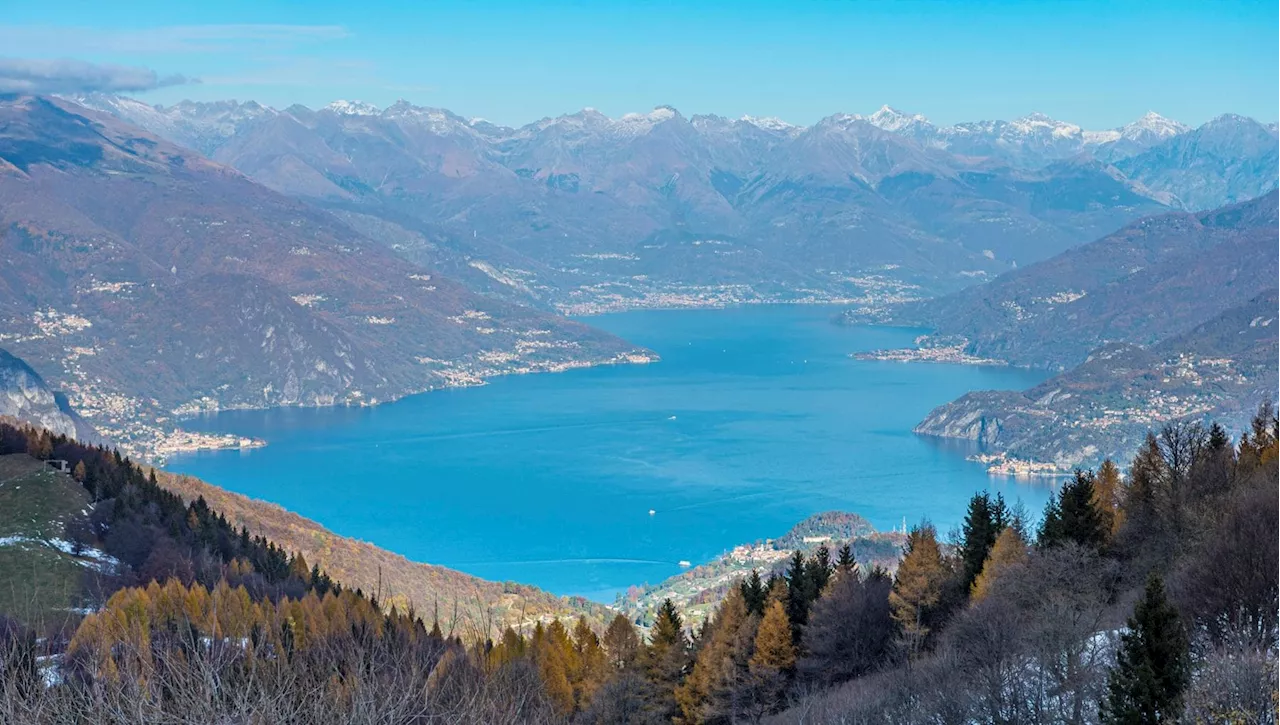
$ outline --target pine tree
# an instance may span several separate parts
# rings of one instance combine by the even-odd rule
[[[837,572],[844,574],[849,574],[855,572],[857,567],[857,563],[853,556],[850,545],[846,543],[839,549],[837,560],[835,567]]]
[[[1105,542],[1106,530],[1103,520],[1094,504],[1094,473],[1077,470],[1073,479],[1064,484],[1056,499],[1051,499],[1047,506],[1038,541],[1043,546],[1052,546],[1068,542],[1073,542],[1086,547],[1097,548]]]
[[[683,631],[683,621],[671,599],[665,599],[658,609],[650,635],[650,642],[644,653],[644,672],[650,687],[649,711],[665,723],[679,715],[679,708],[675,698],[675,690],[684,675],[689,656],[689,643]]]
[[[767,594],[767,590],[757,570],[753,569],[748,577],[743,580],[740,587],[748,613],[763,616]]]
[[[967,592],[979,574],[997,538],[1007,525],[1009,517],[1006,505],[1000,495],[993,499],[986,491],[974,495],[970,500],[967,512],[962,527],[962,540],[959,550],[964,587]]]
[[[809,578],[810,598],[809,605],[818,598],[826,587],[833,573],[833,566],[830,559],[830,550],[825,544],[821,544],[809,560],[806,566],[806,572]]]
[[[793,632],[793,643],[799,643],[803,628],[807,622],[809,605],[816,599],[815,582],[810,568],[801,551],[797,550],[792,557],[785,577],[787,586],[786,613]]]
[[[1136,606],[1116,656],[1117,662],[1109,677],[1107,697],[1101,709],[1101,720],[1108,725],[1152,725],[1177,722],[1182,715],[1183,695],[1190,683],[1191,667],[1188,638],[1176,610],[1167,599],[1162,580],[1154,574],[1148,581],[1143,597]]]

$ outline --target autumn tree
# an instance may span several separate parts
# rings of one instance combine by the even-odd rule
[[[903,558],[899,565],[894,585],[889,599],[894,619],[899,625],[909,651],[918,653],[931,629],[936,611],[951,573],[938,542],[935,528],[931,524],[925,523],[912,529],[908,536]]]
[[[1182,714],[1183,696],[1191,680],[1191,665],[1188,640],[1177,611],[1167,599],[1162,579],[1153,575],[1148,581],[1144,593],[1128,623],[1128,631],[1124,634],[1108,684],[1108,692],[1101,711],[1102,721],[1109,725],[1153,725],[1177,722]]]
[[[532,641],[533,658],[543,681],[545,692],[559,713],[566,715],[574,711],[575,704],[574,689],[570,679],[570,673],[574,668],[575,654],[567,632],[558,619],[543,628],[540,622],[536,627]]]
[[[689,675],[676,692],[684,723],[706,723],[731,721],[740,710],[741,693],[747,678],[753,638],[749,639],[744,647],[744,634],[749,636],[754,627],[740,588],[732,588],[717,609],[715,615],[703,631],[701,645]]]
[[[976,603],[988,595],[994,583],[1006,571],[1026,558],[1027,546],[1021,535],[1014,527],[1006,527],[996,540],[979,574],[972,584],[970,595],[972,601]]]
[[[575,656],[572,669],[569,674],[574,693],[574,698],[577,710],[584,709],[600,686],[609,678],[609,658],[599,638],[587,621],[585,616],[580,616],[575,625],[573,632],[573,648]]]
[[[636,660],[641,645],[639,637],[635,627],[625,615],[618,613],[611,621],[605,632],[603,644],[610,665],[615,669],[620,670],[631,666]]]
[[[755,694],[754,701],[757,716],[775,712],[783,706],[787,683],[796,663],[796,649],[792,639],[792,626],[788,619],[786,611],[781,602],[773,602],[767,609],[759,625],[754,644],[754,651],[750,659],[749,664]]]
[[[1122,526],[1124,518],[1123,512],[1124,484],[1118,467],[1109,459],[1105,459],[1099,467],[1094,480],[1092,503],[1104,530],[1106,539],[1110,540]]]

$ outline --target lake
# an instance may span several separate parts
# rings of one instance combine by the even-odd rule
[[[831,307],[763,306],[722,310],[638,311],[590,318],[589,322],[659,353],[662,362],[499,378],[485,386],[427,393],[377,407],[226,412],[186,422],[196,430],[233,432],[267,440],[265,449],[195,453],[173,458],[168,467],[249,496],[277,503],[346,536],[363,539],[416,560],[452,567],[485,578],[530,583],[560,594],[582,594],[605,602],[630,584],[655,583],[680,571],[678,561],[703,562],[738,544],[781,535],[808,514],[835,509],[860,513],[882,530],[930,519],[944,533],[960,523],[970,494],[986,488],[1039,514],[1050,492],[1049,484],[991,477],[958,447],[915,436],[910,430],[930,409],[973,389],[1023,389],[1043,380],[1039,373],[1007,368],[853,360],[851,352],[910,345],[918,329],[836,326]]]

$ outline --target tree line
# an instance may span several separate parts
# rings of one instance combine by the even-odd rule
[[[1277,442],[1280,422],[1266,405],[1236,442],[1220,426],[1178,421],[1150,434],[1126,472],[1110,461],[1065,480],[1037,520],[989,492],[974,494],[959,529],[945,537],[926,521],[911,529],[896,571],[860,566],[848,546],[795,554],[778,574],[753,573],[731,588],[702,627],[690,629],[671,600],[663,602],[646,633],[620,613],[607,626],[550,620],[471,643],[448,637],[412,612],[384,611],[373,598],[346,589],[268,543],[235,531],[199,502],[184,506],[117,455],[59,440],[49,452],[65,459],[80,451],[75,473],[100,502],[113,501],[110,524],[90,533],[109,540],[116,523],[140,518],[170,548],[188,555],[190,569],[153,562],[156,545],[129,558],[133,579],[81,623],[60,655],[59,685],[45,686],[33,634],[11,622],[0,627],[0,689],[6,722],[134,722],[140,712],[157,721],[180,720],[198,712],[202,721],[244,722],[727,723],[1275,723],[1278,584]],[[0,428],[0,447],[17,443]]]

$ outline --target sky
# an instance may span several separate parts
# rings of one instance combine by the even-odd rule
[[[42,77],[72,72],[147,101],[250,99],[281,108],[296,103],[318,107],[340,98],[386,106],[399,99],[513,126],[591,106],[613,117],[670,104],[685,114],[776,116],[803,125],[837,112],[870,113],[885,104],[942,122],[1018,117],[1036,111],[1093,129],[1117,127],[1151,110],[1194,126],[1227,111],[1275,122],[1280,98],[1277,3],[1236,0],[1140,2],[982,0],[775,2],[616,2],[399,0],[392,2],[229,0],[210,2],[71,0],[0,0],[0,83],[6,70]]]

